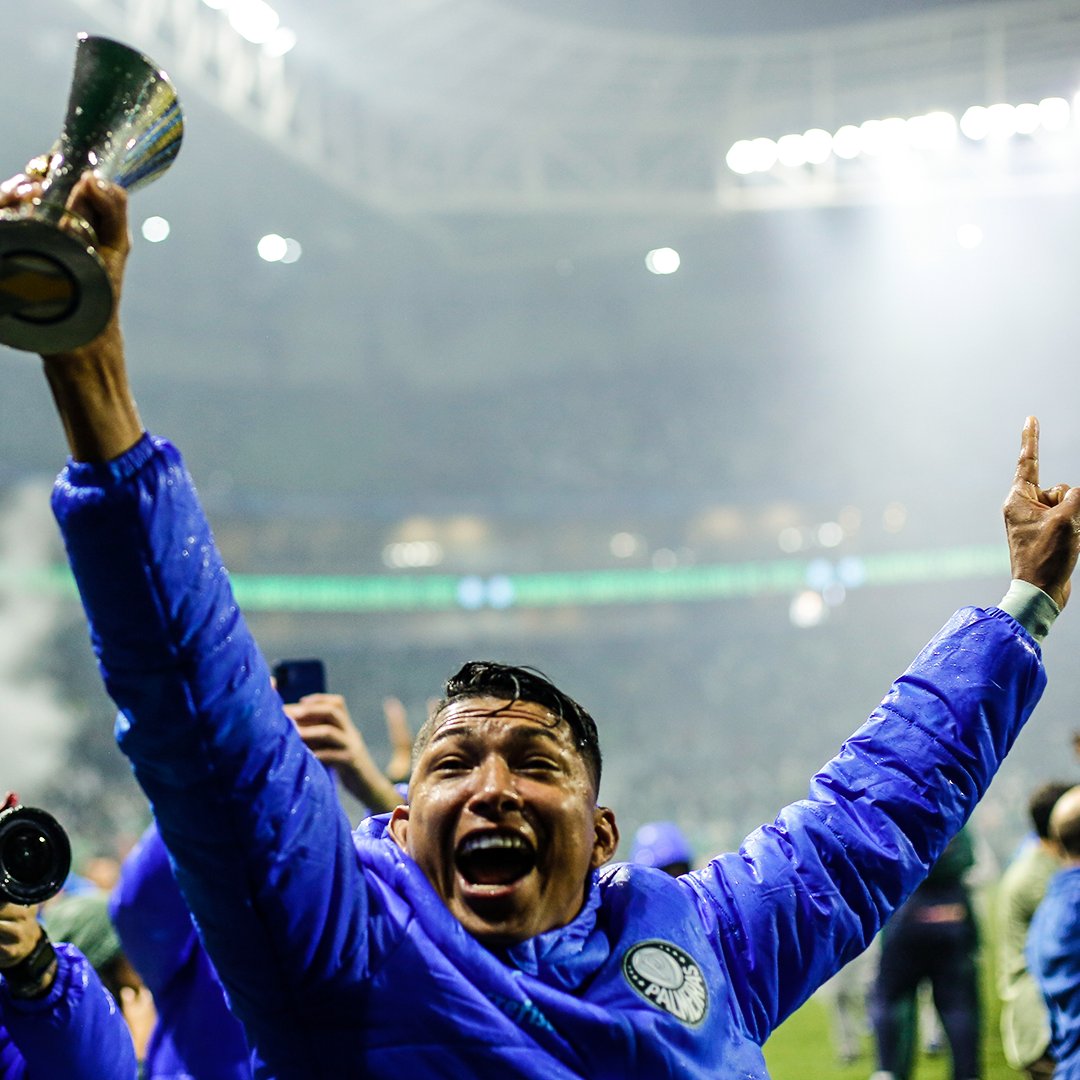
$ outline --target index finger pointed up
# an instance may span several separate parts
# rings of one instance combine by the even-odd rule
[[[1021,447],[1015,475],[1015,483],[1021,485],[1031,485],[1037,488],[1039,479],[1039,425],[1035,416],[1027,416],[1022,434]]]

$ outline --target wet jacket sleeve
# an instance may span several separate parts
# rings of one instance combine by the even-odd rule
[[[137,1069],[135,1053],[130,1034],[121,1012],[81,952],[68,944],[57,944],[58,969],[56,978],[48,994],[41,999],[25,1001],[12,998],[0,977],[0,1025],[6,1029],[25,1066],[25,1074],[15,1071],[12,1076],[63,1078],[67,1080],[135,1080]]]
[[[841,966],[868,946],[886,919],[917,886],[971,813],[1040,696],[1045,683],[1039,647],[1010,615],[993,608],[960,610],[922,652],[866,722],[812,779],[808,798],[785,808],[773,823],[749,835],[739,852],[723,856],[684,880],[694,889],[751,1035],[760,1042]]]
[[[152,824],[123,863],[119,880],[110,898],[109,912],[122,944],[125,954],[154,995],[160,997],[176,976],[198,943],[191,916],[176,883],[165,847],[156,826]]]
[[[168,442],[145,435],[131,450],[105,465],[69,462],[54,487],[53,505],[89,621],[91,638],[108,692],[118,706],[117,737],[151,803],[161,836],[173,859],[177,881],[238,1016],[257,1027],[301,1023],[309,1016],[332,1017],[343,1007],[338,985],[354,984],[364,965],[365,896],[347,821],[327,773],[305,748],[271,686],[268,669],[237,607],[226,571],[179,452]]]

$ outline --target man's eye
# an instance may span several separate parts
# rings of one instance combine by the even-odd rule
[[[434,770],[444,772],[458,772],[467,768],[468,764],[464,758],[454,755],[449,755],[439,759],[433,765]]]
[[[559,767],[558,762],[548,757],[529,757],[523,761],[522,766],[526,770],[531,771],[550,772],[557,771]]]

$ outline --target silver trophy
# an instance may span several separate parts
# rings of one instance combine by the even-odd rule
[[[132,192],[163,174],[179,151],[184,124],[178,98],[166,74],[144,55],[112,39],[79,34],[74,72],[64,128],[45,165],[42,198],[0,212],[0,342],[18,349],[47,354],[67,351],[93,340],[107,324],[114,305],[114,297],[92,224],[65,207],[72,189],[83,171],[91,170]]]

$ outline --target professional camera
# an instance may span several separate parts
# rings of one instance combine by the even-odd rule
[[[43,809],[19,805],[15,796],[10,794],[0,809],[0,903],[15,903],[27,906],[35,905],[49,899],[63,887],[71,866],[71,850],[67,835],[57,820]]]

